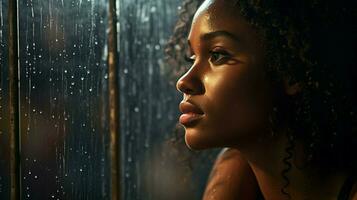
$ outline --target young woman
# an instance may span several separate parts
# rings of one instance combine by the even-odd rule
[[[278,0],[205,0],[194,14],[187,39],[188,50],[186,55],[191,63],[190,69],[177,81],[177,89],[183,93],[183,99],[179,106],[181,114],[179,121],[184,127],[186,144],[194,150],[221,147],[230,147],[217,161],[205,194],[205,199],[227,200],[236,198],[245,199],[259,198],[259,190],[266,200],[295,199],[357,200],[356,169],[357,171],[356,140],[357,129],[356,94],[357,89],[356,42],[356,6],[354,2],[341,1],[297,0],[290,1]],[[173,37],[171,54],[181,55],[180,40]],[[182,35],[184,25],[180,24],[175,33],[178,39]],[[238,188],[242,192],[232,192]],[[180,21],[190,21],[185,18]]]

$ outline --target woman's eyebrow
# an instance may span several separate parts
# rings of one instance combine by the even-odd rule
[[[231,39],[237,41],[235,42],[240,42],[240,39],[235,35],[229,32],[222,30],[221,31],[217,31],[206,33],[202,35],[201,36],[201,40],[205,40],[206,41],[211,40],[217,37],[224,36],[222,37],[227,37]]]
[[[232,40],[233,40],[238,43],[242,41],[235,35],[229,32],[223,30],[221,31],[215,31],[206,33],[201,35],[200,38],[202,40],[207,41],[212,40],[217,37],[221,37],[221,36],[229,38]],[[193,52],[191,42],[188,38],[187,42],[190,51]]]

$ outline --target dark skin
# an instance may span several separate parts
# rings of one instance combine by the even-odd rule
[[[250,167],[246,160],[241,156],[239,151],[235,149],[231,148],[224,148],[216,160],[211,172],[205,191],[203,198],[203,200],[221,199],[230,200],[244,199],[245,200],[255,200],[257,197],[257,193],[258,185],[253,172]]]
[[[255,175],[247,161],[243,157],[240,152],[236,149],[232,148],[224,148],[217,158],[213,167],[209,178],[207,184],[202,200],[222,199],[227,200],[256,200],[257,196],[257,191],[259,188]],[[357,184],[355,184],[350,194],[349,199],[353,200],[357,199],[356,192],[357,194]]]
[[[237,11],[231,1],[219,0],[206,0],[200,7],[195,15],[188,38],[188,42],[191,48],[190,56],[193,64],[189,71],[178,80],[176,88],[184,94],[182,102],[191,102],[203,111],[196,123],[184,124],[186,144],[193,149],[202,149],[218,147],[229,147],[240,153],[233,154],[226,159],[218,159],[213,169],[221,173],[214,173],[207,186],[204,199],[245,199],[254,198],[255,179],[266,200],[275,200],[286,199],[285,195],[281,192],[284,182],[281,175],[284,165],[281,160],[285,155],[285,149],[288,143],[286,136],[286,129],[282,129],[272,136],[269,128],[268,115],[272,111],[273,89],[264,72],[265,55],[263,41],[257,31],[253,29]],[[286,189],[293,199],[336,199],[347,174],[343,172],[337,172],[333,174],[323,174],[317,169],[312,168],[298,169],[295,163],[302,163],[302,145],[298,143],[292,161],[293,166],[289,173],[290,186]],[[302,86],[298,84],[290,85],[286,82],[284,86],[286,95],[296,95]],[[350,199],[356,200],[357,194],[351,195]],[[235,193],[232,188],[239,188],[235,191],[249,191]],[[231,173],[231,179],[225,178]],[[242,184],[246,182],[249,186]]]

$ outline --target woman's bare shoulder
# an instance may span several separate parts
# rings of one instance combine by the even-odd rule
[[[255,178],[254,174],[246,160],[243,158],[238,150],[230,148],[226,148],[221,151],[216,160],[207,183],[206,188],[204,195],[203,200],[214,199],[223,199],[227,200],[240,199],[256,199],[258,189],[258,185]]]

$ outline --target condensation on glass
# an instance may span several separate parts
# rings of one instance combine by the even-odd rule
[[[22,199],[111,199],[110,172],[110,157],[108,73],[108,0],[20,0],[19,6],[20,97],[21,167],[21,187]],[[117,64],[119,83],[120,147],[121,200],[199,199],[202,194],[208,171],[216,152],[198,153],[190,152],[181,140],[177,140],[174,130],[178,117],[178,104],[181,98],[172,82],[165,74],[168,67],[164,59],[165,44],[172,33],[181,0],[116,0],[118,25],[117,39],[119,60]],[[8,135],[7,102],[8,87],[7,56],[7,0],[0,0],[0,62],[1,66],[0,99],[0,199],[9,199]]]
[[[10,173],[9,169],[10,165],[9,154],[9,117],[7,113],[9,108],[8,101],[9,96],[8,71],[8,12],[8,0],[0,0],[0,65],[1,69],[0,74],[0,199],[9,199],[10,195]]]
[[[22,199],[108,199],[110,195],[109,191],[108,158],[107,153],[108,141],[107,56],[107,38],[106,34],[108,18],[108,0],[74,0],[70,1],[50,0],[46,1],[38,0],[24,0],[19,2],[20,74],[21,78],[20,95],[20,106],[22,165]]]
[[[193,199],[199,199],[202,194],[209,169],[216,152],[194,153],[189,151],[182,140],[183,134],[177,138],[173,130],[178,119],[178,105],[182,97],[176,90],[174,84],[168,84],[176,81],[165,76],[168,66],[164,59],[164,51],[165,45],[173,30],[182,0],[155,0],[151,1],[143,0],[120,0],[120,11],[118,16],[120,24],[119,40],[120,48],[120,86],[121,100],[120,111],[122,130],[122,152],[123,156],[122,165],[124,199],[133,200],[139,199],[152,200],[168,199],[172,200]]]

